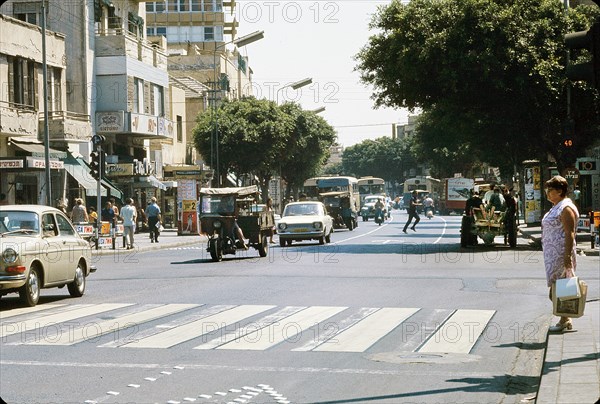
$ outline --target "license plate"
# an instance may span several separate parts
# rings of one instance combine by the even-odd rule
[[[293,230],[295,231],[293,232],[297,233],[308,232],[308,229],[306,228],[297,228]]]

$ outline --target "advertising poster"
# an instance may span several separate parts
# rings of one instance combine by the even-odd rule
[[[525,223],[535,223],[541,221],[541,171],[539,166],[534,166],[525,168],[524,173],[525,211]]]
[[[194,234],[198,232],[197,223],[197,217],[196,206],[197,202],[194,200],[182,200],[182,220],[181,222],[182,234]]]

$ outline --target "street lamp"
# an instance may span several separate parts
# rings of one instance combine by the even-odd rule
[[[211,141],[211,168],[215,168],[213,164],[213,155],[216,156],[216,174],[218,187],[221,185],[221,180],[219,164],[219,151],[218,144],[219,146],[218,129],[217,108],[217,93],[219,90],[220,83],[217,77],[217,53],[220,48],[223,48],[227,45],[232,43],[239,48],[264,38],[264,31],[256,31],[254,32],[239,38],[222,44],[215,47],[213,54],[213,108],[214,130],[213,138]],[[213,143],[214,145],[214,153],[213,150]]]
[[[293,83],[291,83],[280,88],[276,93],[276,103],[278,106],[279,102],[278,103],[279,96],[279,92],[286,88],[290,87],[295,90],[296,90],[307,85],[310,85],[312,82],[312,78],[306,78]]]

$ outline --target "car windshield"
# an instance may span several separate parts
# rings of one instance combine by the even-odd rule
[[[205,195],[202,197],[201,208],[201,213],[207,214],[216,213],[224,215],[233,215],[235,211],[235,195]]]
[[[323,215],[323,211],[322,206],[312,203],[314,204],[301,204],[287,205],[284,211],[283,216],[292,216],[315,215]]]
[[[372,198],[367,197],[366,199],[365,197],[365,203],[376,203],[377,200],[381,198],[374,197],[370,197]]]
[[[37,233],[39,232],[39,222],[38,215],[32,212],[14,211],[2,211],[0,214],[0,234],[4,234],[10,232]]]

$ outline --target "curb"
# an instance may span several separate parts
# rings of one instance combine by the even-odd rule
[[[160,243],[149,245],[140,246],[136,244],[133,249],[129,250],[119,247],[113,249],[109,248],[105,249],[97,249],[99,250],[92,249],[92,256],[109,255],[117,253],[123,253],[127,254],[131,252],[132,253],[143,252],[154,250],[160,250],[168,248],[188,246],[191,245],[197,245],[201,244],[208,239],[204,236],[198,236],[191,240],[190,239],[168,243]]]

